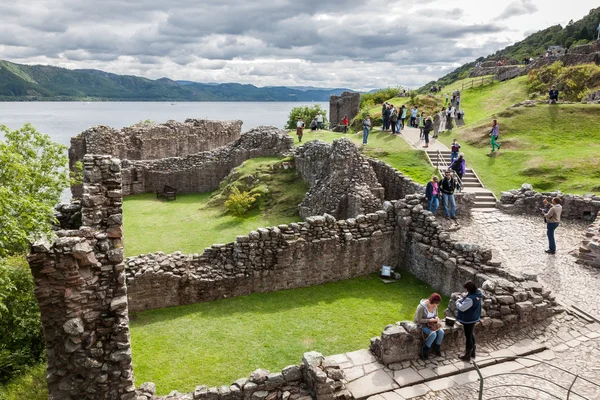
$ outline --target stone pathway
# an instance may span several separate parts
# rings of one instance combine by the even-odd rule
[[[424,150],[423,145],[424,147],[425,141],[420,139],[420,130],[417,128],[413,128],[406,126],[401,132],[401,137],[411,145],[414,149]],[[429,146],[426,150],[431,150],[438,151],[436,150],[445,151],[450,150],[442,143],[430,135],[430,141]]]
[[[484,378],[485,387],[490,388],[485,393],[485,398],[511,393],[516,396],[523,393],[523,387],[491,389],[495,385],[511,383],[533,385],[560,395],[560,389],[550,383],[533,382],[531,377],[514,375],[490,376],[508,373],[517,372],[546,377],[566,387],[571,384],[573,377],[551,366],[543,364],[543,360],[599,383],[598,374],[600,367],[596,362],[600,354],[600,323],[589,324],[579,318],[563,313],[539,325],[509,333],[493,345],[482,346],[476,359]],[[345,374],[347,388],[357,400],[452,399],[476,399],[479,386],[479,377],[472,364],[457,360],[456,355],[443,352],[443,356],[426,361],[416,360],[393,364],[388,368],[378,362],[367,349],[325,358],[339,364]],[[582,380],[574,386],[575,391],[589,399],[600,398],[600,389]],[[529,398],[546,398],[534,393]],[[582,399],[574,395],[572,399]],[[526,354],[526,358],[517,357]],[[566,337],[563,332],[570,332]]]
[[[600,269],[577,264],[576,258],[568,253],[578,247],[589,223],[574,221],[563,221],[556,231],[557,255],[549,255],[543,252],[548,248],[545,225],[541,217],[533,216],[516,216],[508,215],[496,210],[492,212],[480,213],[474,211],[471,218],[460,218],[460,229],[451,232],[451,236],[457,240],[476,243],[492,249],[495,261],[501,261],[503,267],[517,272],[537,275],[540,282],[553,291],[557,298],[569,304],[573,302],[590,314],[600,319]]]

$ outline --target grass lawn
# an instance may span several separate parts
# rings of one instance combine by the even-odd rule
[[[240,377],[246,377],[258,367],[278,372],[287,365],[299,364],[304,352],[313,350],[330,355],[367,348],[371,337],[380,335],[386,325],[401,320],[412,319],[419,300],[429,296],[433,290],[407,273],[403,273],[403,278],[397,283],[384,285],[375,275],[305,288],[258,294],[180,307],[148,311],[135,315],[130,323],[136,386],[148,380],[157,384],[158,394],[165,394],[174,389],[184,392],[193,391],[198,384],[216,385],[229,384]],[[448,299],[444,298],[439,313],[446,308]]]
[[[500,130],[499,142],[503,145],[496,157],[486,157],[490,150],[488,133],[491,128],[491,118],[440,136],[440,140],[449,146],[454,136],[458,138],[464,151],[468,166],[473,167],[486,187],[498,194],[502,191],[519,188],[524,183],[531,183],[537,191],[559,190],[569,193],[600,193],[600,124],[599,126],[600,105],[571,104],[573,105],[544,106],[511,108],[497,114]]]
[[[48,400],[48,393],[46,379],[46,363],[40,363],[4,385],[0,385],[0,399],[5,400]]]
[[[307,191],[307,185],[296,177],[295,171],[273,170],[271,166],[279,162],[279,158],[268,157],[248,160],[240,167],[236,169],[235,179],[240,182],[256,181],[255,189],[264,194],[257,203],[257,207],[251,210],[241,219],[227,213],[223,204],[223,188],[233,183],[227,179],[220,189],[214,192],[178,195],[176,201],[167,201],[156,199],[156,194],[148,193],[124,197],[123,204],[125,249],[127,257],[150,252],[162,251],[168,253],[179,251],[186,253],[202,253],[203,249],[213,244],[233,242],[237,235],[246,234],[260,227],[266,227],[300,221],[297,207]]]
[[[376,158],[381,160],[413,179],[415,181],[424,184],[428,182],[435,170],[428,162],[424,151],[420,150],[414,150],[405,140],[400,137],[391,135],[389,132],[381,132],[379,127],[375,127],[369,135],[368,144],[365,148],[361,148],[361,152],[366,156]],[[328,131],[321,131],[313,132],[305,130],[302,143],[298,142],[294,131],[289,132],[294,138],[296,147],[311,140],[320,140],[331,143],[336,139],[346,137],[358,146],[362,145],[362,132],[345,134]]]

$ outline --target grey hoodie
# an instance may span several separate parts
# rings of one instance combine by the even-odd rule
[[[428,323],[429,318],[427,318],[427,311],[428,313],[427,304],[427,299],[422,299],[417,307],[414,318],[414,322],[420,324],[424,325]],[[438,315],[438,311],[436,306],[433,311],[433,312],[437,318]]]

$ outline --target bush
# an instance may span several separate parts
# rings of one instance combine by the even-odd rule
[[[400,91],[404,89],[403,87],[397,87],[391,88],[382,89],[372,93],[366,93],[361,95],[361,100],[360,105],[361,109],[364,108],[368,108],[372,107],[377,104],[381,104],[386,101],[393,97],[397,97]]]
[[[0,385],[0,399],[7,400],[21,400],[25,399],[30,400],[48,400],[48,393],[46,379],[46,363],[40,363],[16,377],[5,385]]]
[[[0,344],[0,383],[5,382],[36,364],[44,360],[44,343],[39,311],[37,302],[33,292],[34,286],[34,281],[24,256],[15,256],[4,260],[0,259],[0,336],[2,340]]]
[[[591,89],[600,86],[600,67],[594,64],[584,64],[567,67],[566,68],[560,60],[550,65],[536,70],[530,71],[528,75],[528,89],[530,93],[547,94],[551,85],[556,85],[561,93],[560,98],[564,100],[575,101],[580,101],[588,95]]]
[[[327,118],[326,113],[319,104],[310,107],[308,106],[294,107],[291,111],[288,117],[288,120],[285,127],[287,129],[296,129],[296,125],[298,119],[300,116],[305,123],[305,128],[308,128],[313,118],[316,117],[319,112],[323,115],[323,124],[324,128],[328,126],[328,122]]]
[[[241,192],[237,187],[233,187],[230,195],[227,201],[225,201],[225,206],[230,213],[237,217],[243,217],[253,206],[259,195],[258,193],[251,194],[251,193],[245,191]]]

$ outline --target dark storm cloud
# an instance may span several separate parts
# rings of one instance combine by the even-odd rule
[[[500,14],[498,18],[503,19],[507,19],[512,17],[531,14],[537,12],[538,10],[537,6],[533,2],[532,0],[519,0],[509,4],[505,10]]]

